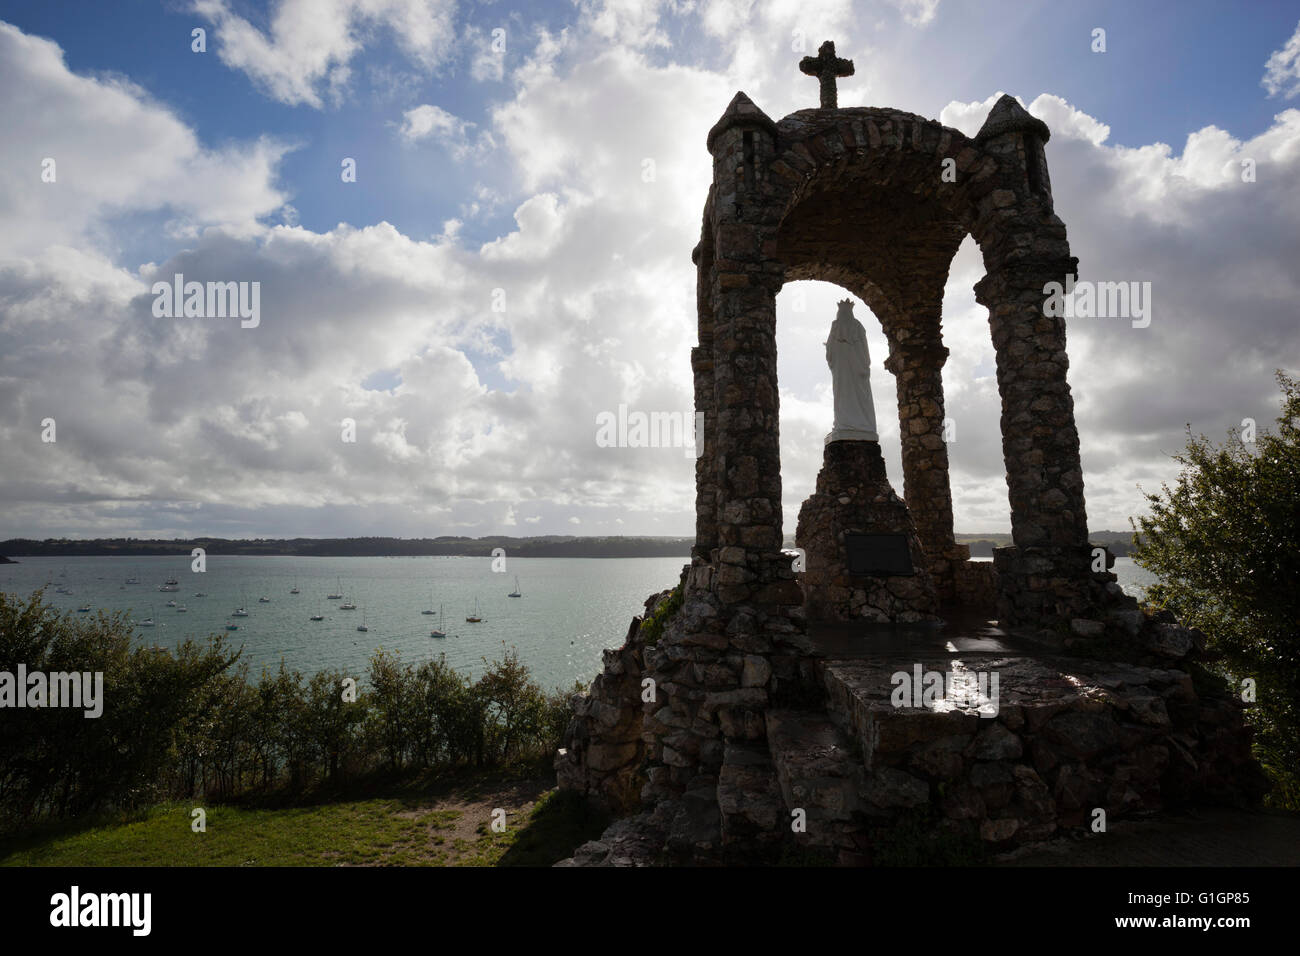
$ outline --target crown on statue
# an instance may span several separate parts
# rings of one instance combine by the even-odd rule
[[[844,300],[840,300],[836,305],[843,306],[850,306],[853,304],[851,299],[847,298]]]

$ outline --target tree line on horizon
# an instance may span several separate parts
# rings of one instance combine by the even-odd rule
[[[17,538],[0,541],[0,556],[188,556],[193,547],[202,547],[211,555],[351,557],[380,556],[452,556],[491,557],[494,549],[503,548],[509,557],[574,557],[585,558],[674,557],[689,558],[695,538],[666,536],[583,536],[484,537],[443,536],[432,538],[359,537],[353,538],[232,539],[208,537],[177,539],[147,539],[125,538],[78,539],[59,538],[33,539]],[[994,549],[1012,544],[1010,534],[998,533],[955,534],[956,542],[970,545],[972,557],[991,557]],[[1129,556],[1135,544],[1132,532],[1091,532],[1090,539],[1118,556]],[[793,537],[787,537],[785,547],[794,548]]]
[[[689,557],[694,537],[556,536],[519,537],[493,536],[478,538],[444,536],[433,538],[358,537],[354,538],[233,539],[206,537],[179,539],[147,539],[125,538],[84,539],[50,538],[40,540],[18,538],[0,541],[0,554],[11,556],[188,556],[193,548],[202,546],[209,555],[352,557],[377,556],[454,556],[491,557],[494,549],[503,548],[509,557]]]

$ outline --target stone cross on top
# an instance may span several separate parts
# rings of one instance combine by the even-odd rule
[[[837,109],[837,78],[854,75],[854,61],[836,57],[834,41],[827,40],[819,48],[818,57],[805,56],[800,62],[801,72],[818,78],[820,83],[820,108],[825,109]]]

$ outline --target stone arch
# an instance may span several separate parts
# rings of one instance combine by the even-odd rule
[[[802,110],[774,123],[741,92],[708,135],[715,170],[695,262],[699,270],[701,341],[694,358],[697,406],[714,425],[697,467],[697,562],[710,565],[708,580],[724,605],[792,601],[781,557],[781,494],[775,346],[775,296],[786,280],[814,278],[835,282],[862,298],[881,319],[891,350],[885,367],[895,375],[903,436],[904,492],[943,597],[959,597],[964,550],[954,544],[943,425],[942,295],[952,257],[967,233],[980,245],[987,275],[976,285],[976,300],[989,309],[1002,409],[1001,424],[1015,547],[998,553],[999,615],[1006,623],[1037,623],[1078,612],[1088,593],[1086,522],[1062,320],[1043,315],[1043,285],[1076,272],[1062,224],[1053,213],[1043,145],[1049,131],[1008,96],[1001,99],[975,139],[914,114],[874,108]]]

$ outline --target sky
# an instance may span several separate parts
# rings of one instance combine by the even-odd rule
[[[1055,201],[1085,281],[1151,281],[1151,322],[1074,318],[1066,326],[1090,528],[1124,531],[1150,491],[1176,479],[1187,427],[1219,440],[1249,417],[1265,427],[1279,412],[1274,369],[1300,369],[1300,3],[712,0],[453,3],[449,0],[125,0],[118,2],[0,2],[0,537],[692,535],[695,463],[689,448],[609,447],[597,438],[600,415],[692,412],[689,350],[696,343],[694,248],[712,169],[705,134],[740,89],[774,119],[817,104],[817,85],[796,64],[828,37],[857,70],[840,84],[839,106],[892,106],[974,134],[1001,93],[1011,94],[1053,131],[1046,149]],[[954,259],[944,300],[945,382],[956,530],[1010,530],[988,312],[973,301],[983,262],[969,236]],[[784,528],[792,534],[800,502],[812,492],[833,410],[822,344],[844,289],[796,281],[777,297]],[[160,316],[154,282],[258,282],[258,319]],[[873,364],[872,386],[889,477],[902,493],[895,391],[879,324],[860,302]]]

